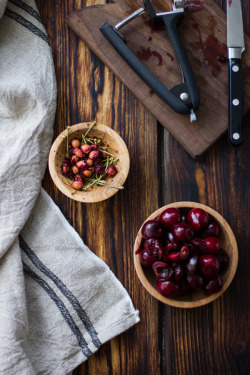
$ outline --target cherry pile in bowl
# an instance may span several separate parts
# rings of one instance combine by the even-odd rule
[[[115,156],[110,153],[109,147],[104,145],[101,140],[95,137],[91,138],[88,138],[82,134],[82,139],[74,138],[69,144],[68,135],[66,139],[67,150],[61,167],[62,175],[70,178],[73,180],[71,187],[75,190],[86,190],[95,184],[100,185],[105,185],[104,181],[106,177],[112,177],[117,174],[117,170],[115,164],[118,160]],[[121,190],[124,187],[119,187],[108,185]]]
[[[139,251],[140,261],[143,267],[151,269],[154,274],[157,281],[156,287],[159,292],[166,297],[172,297],[185,295],[202,288],[209,295],[219,292],[223,284],[222,274],[226,269],[228,265],[229,259],[225,250],[220,247],[219,234],[220,229],[218,223],[213,219],[201,208],[194,208],[186,212],[173,207],[165,209],[155,220],[149,220],[145,222],[141,230],[142,240]]]

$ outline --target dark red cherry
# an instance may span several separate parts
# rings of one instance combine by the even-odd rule
[[[168,264],[167,263],[158,261],[159,262],[155,262],[152,266],[154,272],[157,280],[162,280],[166,281],[170,279],[171,278],[173,274],[173,270],[171,266]]]
[[[214,220],[212,220],[208,222],[208,224],[207,228],[204,232],[204,236],[207,237],[218,237],[219,235],[219,227],[216,221]]]
[[[180,213],[178,209],[176,208],[167,208],[161,213],[160,218],[161,225],[167,228],[170,228],[172,225],[180,222]]]
[[[180,244],[176,242],[172,242],[174,243],[169,243],[165,246],[163,254],[162,260],[166,262],[169,262],[169,258],[168,256],[170,252],[176,251],[180,250]]]
[[[63,161],[63,164],[69,166],[70,164],[70,159],[66,157],[65,157]]]
[[[210,295],[214,293],[216,293],[221,289],[223,284],[222,280],[220,276],[217,277],[213,279],[208,281],[204,288],[206,292]]]
[[[203,285],[203,277],[197,274],[193,274],[195,275],[188,275],[187,277],[187,281],[189,285],[192,289],[200,289]]]
[[[161,259],[164,251],[164,247],[161,241],[157,239],[151,238],[152,239],[145,240],[143,246],[143,248],[150,251],[152,255],[153,254],[158,254],[158,259]]]
[[[224,249],[220,248],[217,254],[216,253],[220,266],[220,272],[224,270],[227,266],[229,261],[229,258],[227,254]]]
[[[156,287],[159,292],[163,295],[167,297],[172,297],[178,294],[179,290],[179,288],[178,284],[174,282],[169,280],[170,281],[165,281],[159,280],[157,283]]]
[[[192,244],[197,247],[201,251],[204,253],[213,254],[217,254],[220,247],[219,241],[218,238],[212,237],[207,237],[203,239],[199,238],[196,238],[192,240]]]
[[[191,241],[194,236],[194,232],[191,226],[185,223],[180,223],[172,226],[172,233],[174,237],[175,240],[181,242]]]
[[[208,254],[201,256],[199,260],[199,267],[203,275],[208,278],[215,278],[218,274],[220,269],[220,265],[218,260],[215,256]]]
[[[95,172],[100,175],[103,175],[105,173],[105,169],[102,165],[98,164],[93,168],[95,168]]]
[[[70,169],[68,165],[67,164],[63,164],[62,167],[62,175],[67,176],[69,175]]]
[[[149,220],[143,225],[141,233],[142,233],[142,237],[145,239],[155,238],[159,239],[163,239],[164,237],[164,232],[160,225],[160,223],[154,220]]]
[[[208,214],[202,209],[198,208],[194,208],[190,210],[187,216],[187,220],[189,224],[191,224],[194,230],[197,230],[204,229],[207,227],[208,223]]]
[[[186,270],[189,275],[193,275],[196,274],[197,270],[198,262],[198,256],[196,255],[194,255],[188,259],[185,265]]]
[[[151,253],[150,250],[144,249],[142,250],[141,250],[139,255],[140,257],[140,261],[143,266],[147,268],[151,268],[152,264],[160,259],[158,253]]]
[[[174,263],[173,262],[172,267],[174,273],[174,277],[175,281],[179,281],[183,279],[185,275],[184,266],[180,264]]]
[[[168,256],[168,257],[172,262],[177,263],[183,262],[187,259],[189,254],[189,250],[187,245],[183,245],[179,251],[174,251],[169,253]]]

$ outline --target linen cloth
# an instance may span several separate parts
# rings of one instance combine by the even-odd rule
[[[71,371],[98,349],[102,343],[126,330],[139,321],[139,315],[125,289],[110,270],[108,266],[84,245],[82,240],[70,225],[45,191],[41,189],[41,182],[45,169],[53,132],[53,124],[56,106],[56,86],[52,56],[45,31],[33,0],[9,0],[5,9],[6,1],[0,0],[0,48],[0,185],[0,368],[0,374],[9,375],[26,375],[37,374],[62,375]]]

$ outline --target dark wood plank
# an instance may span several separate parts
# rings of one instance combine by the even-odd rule
[[[73,373],[80,375],[197,375],[213,374],[224,375],[246,375],[250,374],[249,331],[249,270],[250,224],[249,211],[250,175],[249,171],[250,149],[249,115],[244,124],[246,135],[245,143],[237,150],[229,146],[226,135],[197,161],[193,160],[166,130],[160,126],[148,111],[74,34],[65,24],[65,18],[74,11],[90,4],[79,0],[48,1],[36,0],[51,43],[58,85],[58,106],[55,125],[55,138],[67,125],[95,119],[108,125],[120,133],[128,146],[131,158],[131,167],[124,191],[118,193],[112,198],[102,203],[86,205],[72,201],[57,191],[47,171],[43,185],[67,218],[89,247],[100,257],[104,259],[128,291],[135,305],[141,312],[141,323],[103,346],[100,350]],[[133,243],[136,233],[144,219],[153,211],[164,204],[181,200],[190,200],[208,204],[224,216],[231,226],[236,236],[239,247],[239,264],[235,279],[224,295],[212,304],[193,310],[174,309],[158,303],[145,292],[135,274],[132,258]],[[250,36],[250,1],[243,0],[245,30]],[[218,4],[225,7],[225,2],[217,0]]]

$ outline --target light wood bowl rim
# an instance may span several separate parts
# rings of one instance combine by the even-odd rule
[[[160,208],[151,214],[144,222],[138,232],[135,240],[133,252],[135,268],[140,281],[145,288],[153,297],[162,302],[171,306],[181,308],[193,308],[202,306],[207,304],[213,301],[222,295],[229,286],[233,279],[236,272],[238,261],[238,249],[235,237],[231,228],[225,219],[217,212],[213,209],[203,204],[194,202],[186,201],[180,201],[182,202],[177,202],[166,205]],[[230,272],[223,285],[221,290],[219,292],[195,301],[183,301],[165,297],[157,291],[154,287],[148,280],[144,273],[143,269],[140,262],[139,253],[136,252],[139,248],[142,240],[141,231],[142,227],[146,221],[151,220],[155,218],[161,214],[165,209],[170,207],[181,208],[200,208],[205,210],[211,216],[216,219],[220,226],[223,226],[229,237],[232,248],[231,267]]]
[[[91,192],[77,191],[73,194],[74,189],[69,186],[67,186],[63,183],[61,173],[59,176],[58,167],[56,164],[57,151],[59,147],[64,142],[62,138],[63,136],[67,136],[67,128],[61,133],[60,133],[53,143],[50,150],[48,162],[48,166],[51,177],[54,183],[61,192],[71,199],[78,201],[82,203],[93,203],[100,202],[107,199],[111,197],[119,191],[119,189],[111,188],[100,187],[98,190],[98,194],[91,194]],[[104,133],[106,138],[112,137],[120,146],[118,153],[118,157],[122,157],[124,161],[122,168],[122,173],[119,173],[119,169],[117,175],[113,177],[116,181],[116,186],[122,186],[125,182],[129,172],[130,164],[130,159],[128,149],[124,141],[118,133],[109,127],[103,124],[97,123],[92,129],[90,134],[93,136],[94,131],[100,131]],[[86,122],[80,123],[70,126],[69,135],[71,135],[77,132],[87,130],[94,121],[90,122]],[[105,196],[102,192],[105,188]],[[119,164],[119,160],[117,164]]]

